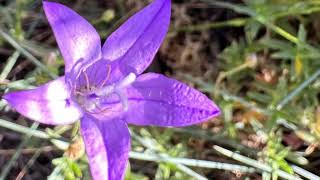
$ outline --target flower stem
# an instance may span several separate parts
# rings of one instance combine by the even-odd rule
[[[300,177],[292,175],[284,171],[280,170],[276,170],[271,167],[268,165],[250,158],[243,156],[237,153],[231,151],[219,146],[215,145],[214,144],[213,149],[226,156],[238,161],[256,168],[262,171],[272,173],[270,172],[274,172],[276,173],[281,177],[285,179],[296,180],[302,180]]]
[[[131,136],[138,141],[144,146],[149,149],[147,150],[151,152],[154,154],[159,154],[163,149],[161,148],[164,148],[160,145],[158,143],[155,139],[146,139],[139,136],[132,131],[130,131]],[[178,169],[196,179],[201,180],[206,180],[208,179],[204,177],[199,174],[188,167],[182,164],[176,163],[172,163],[175,164]],[[167,157],[170,155],[163,153],[162,154],[163,156]],[[150,142],[154,142],[155,143],[150,143]]]
[[[2,171],[0,175],[0,180],[2,180],[6,178],[11,169],[15,162],[19,157],[21,153],[23,148],[29,143],[32,136],[31,131],[29,131],[27,134],[27,135],[19,145],[16,151],[7,164]],[[39,126],[39,123],[35,122],[30,128],[30,130],[34,130]]]
[[[13,123],[6,120],[0,119],[0,127],[2,127],[18,132],[25,134],[29,134],[32,136],[37,137],[43,139],[47,139],[49,140],[60,149],[64,150],[64,149],[68,148],[69,144],[68,142],[61,140],[57,138],[52,137],[47,133],[46,132],[30,128]]]
[[[50,136],[46,133],[42,131],[30,128],[13,123],[6,120],[0,119],[0,126],[11,130],[25,134],[29,134],[35,137],[37,137],[43,139],[50,139]]]
[[[0,75],[0,81],[5,80],[8,75],[12,69],[17,60],[20,55],[21,54],[17,51],[15,51],[12,56],[9,57],[5,66],[3,70]]]
[[[299,174],[307,179],[316,179],[314,180],[318,179],[319,180],[320,178],[320,177],[308,171],[304,170],[304,169],[299,167],[295,165],[291,165],[291,166],[295,173],[296,172],[298,174]]]
[[[130,158],[147,161],[153,161],[168,162],[176,164],[182,164],[187,166],[200,167],[204,168],[217,169],[233,171],[236,170],[247,173],[251,173],[256,172],[254,168],[247,167],[245,166],[232,164],[217,162],[201,160],[193,159],[182,158],[178,158],[167,156],[165,156],[161,154],[152,154],[135,152],[131,151],[129,155],[131,157]]]
[[[250,18],[235,18],[233,19],[224,21],[216,22],[211,22],[199,24],[194,25],[182,26],[175,29],[171,29],[170,32],[170,33],[177,32],[188,32],[201,31],[210,29],[219,28],[230,26],[235,27],[241,27],[245,25],[249,19]]]
[[[0,36],[1,36],[10,44],[18,51],[26,57],[33,63],[42,70],[47,73],[48,73],[51,78],[57,78],[57,75],[56,75],[50,71],[49,71],[47,67],[43,64],[35,57],[29,52],[22,47],[23,46],[20,46],[18,42],[8,34],[6,33],[0,28]]]
[[[320,69],[318,70],[311,76],[301,84],[287,96],[278,104],[276,108],[277,110],[281,110],[284,106],[296,96],[311,83],[315,80],[320,76]]]

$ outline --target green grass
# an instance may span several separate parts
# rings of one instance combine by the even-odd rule
[[[225,16],[220,14],[218,20],[211,21],[207,12],[205,20],[192,16],[186,11],[184,15],[193,20],[186,24],[171,27],[167,40],[177,39],[182,40],[201,33],[208,33],[208,46],[218,44],[219,30],[227,33],[230,37],[224,48],[218,51],[198,52],[204,59],[196,59],[196,63],[212,66],[216,73],[206,76],[192,71],[187,73],[183,66],[177,66],[178,62],[168,63],[164,57],[173,57],[162,50],[158,58],[168,66],[163,72],[189,83],[208,95],[220,106],[223,112],[219,118],[199,126],[176,129],[146,128],[130,127],[132,138],[132,150],[126,179],[210,179],[220,177],[245,179],[254,179],[261,176],[263,180],[272,179],[320,179],[318,170],[320,130],[319,94],[320,90],[320,45],[320,35],[318,25],[320,2],[316,0],[245,0],[241,3],[222,2],[211,0],[197,0],[180,3],[173,2],[178,8],[188,4],[189,11],[200,13],[208,9],[230,14]],[[7,1],[0,8],[0,94],[10,91],[31,88],[58,76],[63,66],[62,59],[54,43],[45,19],[41,18],[31,18],[35,15],[43,17],[40,1],[23,0]],[[40,156],[48,156],[52,162],[51,173],[45,175],[52,179],[89,179],[87,160],[83,152],[75,160],[66,155],[67,147],[79,140],[78,128],[79,124],[55,127],[39,126],[13,113],[4,101],[0,99],[0,132],[21,134],[21,142],[14,144],[16,152],[12,156],[7,158],[9,163],[1,165],[0,180],[30,172]],[[120,0],[108,8],[102,8],[93,1],[89,3],[96,11],[88,11],[80,7],[90,21],[94,23],[103,37],[111,32],[133,12]],[[60,153],[42,152],[41,148],[50,145]],[[27,148],[39,148],[30,156],[26,156],[23,152]],[[20,168],[12,165],[23,158],[24,166]],[[56,58],[52,62],[48,62],[48,56],[54,54]],[[171,24],[177,23],[182,16],[176,16]],[[48,32],[45,37],[37,37],[37,33]],[[73,6],[81,1],[72,1],[67,4]],[[16,67],[23,67],[22,73],[17,72]],[[217,63],[205,64],[213,58]],[[5,149],[0,140],[0,148]]]

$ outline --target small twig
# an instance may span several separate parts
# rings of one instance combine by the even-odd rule
[[[15,180],[21,180],[27,172],[30,167],[34,164],[36,160],[40,155],[42,151],[41,149],[38,149],[32,157],[23,168],[18,175]]]

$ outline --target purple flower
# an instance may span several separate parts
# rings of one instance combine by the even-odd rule
[[[130,150],[130,135],[126,124],[168,127],[180,127],[202,122],[219,115],[220,111],[218,107],[202,93],[176,80],[154,73],[141,74],[151,63],[167,32],[170,20],[171,0],[156,0],[133,16],[109,36],[102,47],[98,33],[87,21],[75,12],[61,4],[50,2],[43,2],[46,16],[52,28],[62,55],[65,61],[65,75],[35,89],[9,93],[4,96],[10,105],[23,115],[41,123],[54,125],[69,124],[81,118],[81,133],[83,137],[90,165],[91,173],[94,179],[100,180],[105,179],[123,179],[128,159],[128,154]]]

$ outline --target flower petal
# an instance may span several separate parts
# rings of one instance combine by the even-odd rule
[[[91,173],[94,179],[100,180],[107,179],[113,180],[114,179],[123,179],[124,177],[127,164],[128,160],[128,156],[130,149],[130,136],[127,125],[123,120],[115,118],[113,119],[97,119],[91,115],[87,114],[81,119],[81,132],[85,142],[86,150],[89,160]]]
[[[93,178],[94,179],[101,180],[108,179],[108,162],[107,151],[104,142],[103,136],[100,130],[95,121],[97,121],[89,116],[85,115],[84,116],[80,121],[81,123],[81,132],[85,145],[86,151],[88,158],[90,166],[91,174]]]
[[[65,61],[65,72],[69,72],[73,66],[78,60],[82,59],[86,61],[94,60],[100,58],[101,54],[101,44],[99,35],[93,27],[83,18],[75,12],[67,7],[58,3],[44,1],[43,4],[44,10],[48,20],[53,30],[55,37],[63,57]]]
[[[142,73],[150,64],[165,37],[168,30],[170,20],[171,8],[171,0],[155,0],[154,2],[143,9],[137,13],[128,20],[114,32],[108,37],[102,49],[102,53],[104,58],[108,60],[114,60],[119,59],[122,65],[123,71],[127,74],[131,72],[138,74]]]
[[[70,98],[69,90],[65,83],[64,77],[60,77],[35,89],[13,92],[5,94],[3,98],[15,109],[20,113],[25,116],[40,123],[56,125],[59,124],[68,124],[72,123],[77,120],[82,116],[82,112],[77,106]]]
[[[176,80],[168,78],[162,75],[153,73],[148,73],[139,76],[136,82],[129,88],[127,90],[129,101],[129,110],[126,119],[128,123],[139,125],[171,126],[175,126],[175,127],[191,125],[205,121],[220,114],[219,108],[209,99],[205,95],[198,91]]]

